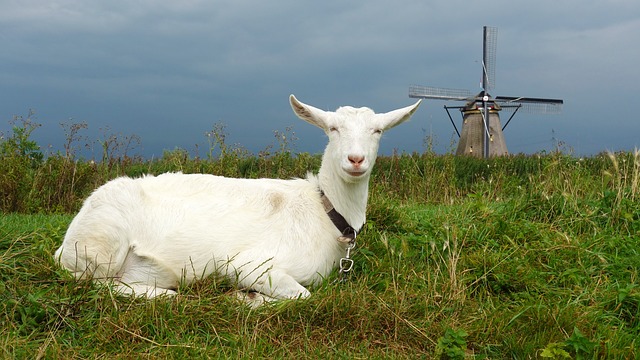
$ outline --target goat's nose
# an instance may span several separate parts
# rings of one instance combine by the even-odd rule
[[[349,162],[355,166],[359,166],[364,162],[365,158],[364,156],[356,155],[349,155],[348,158]]]

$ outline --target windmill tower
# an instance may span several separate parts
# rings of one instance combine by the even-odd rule
[[[522,109],[530,113],[559,113],[564,100],[526,97],[498,96],[493,98],[489,93],[495,88],[495,61],[497,38],[497,28],[484,26],[483,33],[482,84],[482,91],[475,96],[468,90],[431,87],[412,85],[409,89],[409,97],[417,98],[435,99],[466,102],[465,106],[444,106],[454,128],[460,139],[455,155],[468,155],[486,158],[508,154],[503,131],[518,111]],[[458,130],[448,109],[459,109],[463,118],[462,133]],[[498,113],[504,109],[511,109],[513,112],[503,127]]]

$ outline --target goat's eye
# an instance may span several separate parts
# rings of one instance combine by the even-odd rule
[[[382,130],[380,129],[373,129],[373,133],[376,134],[382,134]]]
[[[333,126],[329,128],[329,131],[332,132],[338,132],[338,128]]]

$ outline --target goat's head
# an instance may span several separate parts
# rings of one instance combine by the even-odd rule
[[[386,113],[378,114],[368,108],[355,108],[348,106],[338,108],[335,112],[325,111],[303,103],[291,95],[290,100],[291,105],[297,116],[306,121],[323,129],[329,138],[329,142],[325,151],[323,159],[323,165],[332,166],[332,171],[348,182],[354,182],[367,178],[370,173],[376,158],[380,139],[383,132],[409,119],[419,106],[420,100],[413,105]]]

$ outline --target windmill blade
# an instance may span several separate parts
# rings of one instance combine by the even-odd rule
[[[538,98],[526,97],[495,96],[495,100],[500,107],[519,107],[524,111],[530,113],[553,114],[557,114],[561,112],[563,103],[563,100],[559,99]]]
[[[482,65],[483,69],[482,86],[485,92],[489,92],[495,88],[495,67],[496,59],[497,37],[497,28],[495,27],[483,26],[483,58]]]
[[[446,100],[467,101],[473,98],[473,96],[469,90],[443,88],[423,86],[415,85],[411,85],[409,89],[409,97],[414,98],[422,98],[435,99]]]

